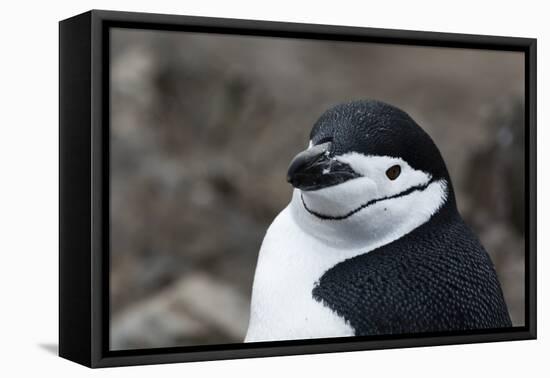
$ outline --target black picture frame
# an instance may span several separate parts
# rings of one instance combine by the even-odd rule
[[[153,14],[93,10],[59,22],[59,186],[60,219],[59,230],[59,355],[89,367],[100,367],[317,353],[532,339],[536,338],[536,63],[536,39],[334,26]],[[111,27],[215,33],[427,46],[516,51],[523,52],[525,56],[525,112],[526,138],[525,155],[526,250],[525,291],[526,309],[525,326],[503,329],[445,333],[322,339],[240,344],[177,347],[116,351],[109,351],[109,94],[109,31]]]

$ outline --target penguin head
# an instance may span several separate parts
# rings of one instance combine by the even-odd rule
[[[394,236],[402,232],[413,229],[426,221],[443,207],[455,208],[453,189],[446,166],[438,149],[428,134],[405,111],[379,101],[363,100],[338,105],[325,112],[314,125],[310,137],[309,147],[294,158],[289,165],[287,180],[295,189],[292,204],[294,212],[300,223],[310,232],[322,238],[362,241]]]

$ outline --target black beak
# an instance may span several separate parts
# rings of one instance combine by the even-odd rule
[[[329,156],[329,150],[332,142],[328,142],[314,146],[296,155],[289,165],[287,176],[287,181],[296,188],[306,191],[312,191],[336,185],[361,176],[348,165],[334,159]]]

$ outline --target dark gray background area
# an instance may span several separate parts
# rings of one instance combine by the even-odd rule
[[[388,45],[114,29],[111,35],[111,349],[125,349],[242,342],[248,321],[249,299],[257,255],[265,231],[277,213],[287,205],[292,190],[285,180],[287,166],[293,156],[307,145],[309,132],[316,119],[331,105],[351,100],[369,98],[390,102],[408,112],[435,140],[447,164],[454,184],[461,214],[479,236],[495,264],[514,325],[524,325],[524,60],[523,53]]]

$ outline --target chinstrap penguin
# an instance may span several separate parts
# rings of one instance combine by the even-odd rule
[[[451,181],[441,154],[432,140],[410,116],[396,107],[377,101],[365,100],[338,105],[325,112],[313,127],[308,148],[293,159],[289,166],[287,180],[295,188],[290,203],[276,218],[267,231],[260,250],[254,279],[249,326],[245,342],[369,335],[382,335],[511,327],[511,323],[500,285],[488,254],[458,213]]]

